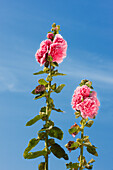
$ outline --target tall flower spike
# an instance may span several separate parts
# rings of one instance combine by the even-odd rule
[[[93,159],[91,159],[88,163],[83,155],[83,148],[86,147],[87,151],[91,154],[95,156],[98,156],[98,154],[96,150],[96,148],[94,145],[93,146],[89,140],[89,136],[85,136],[84,133],[84,128],[86,127],[90,127],[93,125],[94,121],[92,120],[88,120],[88,118],[95,118],[95,117],[97,114],[100,104],[99,100],[97,98],[97,93],[94,91],[92,91],[93,87],[92,86],[92,82],[91,82],[88,80],[82,80],[80,84],[75,90],[73,95],[71,105],[72,103],[72,107],[75,111],[76,118],[77,118],[81,117],[82,119],[80,122],[80,126],[75,123],[75,125],[72,125],[70,129],[69,128],[69,132],[74,138],[80,131],[81,135],[81,138],[77,138],[75,142],[74,141],[70,141],[65,145],[67,149],[68,149],[70,153],[73,150],[77,150],[75,149],[80,148],[80,154],[78,158],[78,160],[79,162],[74,163],[70,162],[69,164],[66,164],[68,170],[68,168],[75,170],[82,170],[86,168],[87,169],[92,169],[93,165],[91,164],[96,161]]]
[[[42,107],[40,110],[39,114],[37,114],[34,118],[27,122],[26,126],[30,126],[37,122],[37,121],[41,120],[45,122],[43,126],[38,132],[38,137],[30,140],[28,146],[25,150],[23,155],[25,159],[31,159],[36,158],[42,156],[44,156],[45,160],[45,162],[41,162],[38,167],[39,170],[48,170],[49,165],[48,167],[49,154],[52,153],[58,158],[63,158],[68,161],[68,156],[60,145],[55,142],[55,138],[62,140],[63,138],[63,132],[60,128],[55,126],[53,121],[50,118],[50,117],[52,110],[59,112],[64,112],[60,109],[55,107],[54,101],[51,97],[51,93],[55,92],[56,93],[60,93],[64,87],[65,85],[66,84],[62,84],[58,86],[57,85],[56,83],[52,84],[53,77],[66,75],[57,71],[59,70],[55,68],[59,66],[60,65],[57,64],[62,62],[64,57],[66,57],[67,43],[59,33],[60,27],[54,23],[52,26],[53,26],[53,32],[49,32],[47,35],[47,39],[41,42],[40,47],[37,51],[35,55],[37,61],[41,66],[44,65],[44,69],[36,73],[34,73],[34,75],[47,74],[47,75],[46,79],[42,78],[38,80],[38,84],[34,90],[32,92],[35,96],[34,100],[45,98],[46,100],[46,106]],[[39,151],[34,152],[30,152],[38,143],[44,141],[45,143],[45,148]]]

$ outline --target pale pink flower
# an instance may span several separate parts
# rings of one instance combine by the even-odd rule
[[[75,91],[75,94],[80,95],[82,95],[84,97],[88,97],[90,95],[90,91],[91,89],[86,85],[82,85],[84,86],[78,86]]]
[[[83,98],[83,96],[81,95],[74,94],[72,100],[71,104],[74,105],[71,107],[75,110],[77,110],[77,108],[78,104],[82,102]]]

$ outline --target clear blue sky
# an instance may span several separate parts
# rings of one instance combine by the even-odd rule
[[[29,139],[37,137],[37,132],[43,124],[40,122],[31,127],[25,127],[25,123],[39,112],[40,106],[44,106],[44,100],[34,101],[31,92],[37,84],[37,80],[42,76],[33,76],[33,72],[39,71],[41,69],[38,63],[36,63],[34,55],[42,40],[46,39],[46,33],[50,30],[52,22],[55,22],[61,26],[61,34],[68,43],[67,57],[59,67],[59,72],[68,73],[66,77],[55,78],[58,84],[65,82],[66,86],[61,94],[54,95],[56,106],[66,111],[62,114],[53,112],[51,118],[64,132],[64,138],[60,143],[65,149],[64,145],[69,141],[74,139],[67,133],[70,126],[74,124],[75,120],[74,112],[70,105],[73,92],[83,78],[90,79],[93,83],[94,88],[97,92],[101,105],[98,115],[92,128],[86,130],[86,134],[89,134],[91,142],[97,146],[99,156],[94,164],[94,170],[113,170],[113,150],[112,146],[113,136],[113,58],[113,0],[59,0],[55,1],[51,0],[45,0],[41,1],[21,0],[17,1],[13,0],[0,0],[0,121],[0,170],[36,170],[40,161],[43,161],[43,157],[33,160],[25,160],[22,155],[24,150],[28,143]],[[66,169],[65,164],[69,162],[62,159],[58,159],[51,155],[49,165],[51,170],[62,170]],[[70,161],[74,161],[77,159],[78,152],[73,152],[69,154]],[[94,158],[91,154],[87,159]],[[37,146],[37,148],[41,149],[42,145]]]

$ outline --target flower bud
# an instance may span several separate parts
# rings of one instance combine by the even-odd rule
[[[73,141],[69,141],[65,146],[69,151],[70,153],[71,151],[77,149],[75,147],[71,148],[71,145],[75,142]]]
[[[54,34],[52,33],[48,33],[47,36],[47,38],[53,40],[54,36]]]
[[[35,89],[35,93],[38,94],[45,91],[46,89],[47,88],[43,85],[38,85]]]

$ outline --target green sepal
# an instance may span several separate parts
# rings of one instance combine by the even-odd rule
[[[35,95],[37,95],[35,92],[35,88],[31,93]]]
[[[95,156],[98,156],[98,154],[95,148],[97,148],[93,145],[89,145],[88,147],[87,145],[87,151],[91,154]]]
[[[54,91],[54,92],[59,93],[60,93],[63,88],[64,88],[65,84],[62,84],[58,86]]]
[[[34,138],[30,140],[28,146],[25,150],[23,155],[25,159],[33,159],[43,155],[44,157],[46,155],[46,151],[45,150],[34,152],[30,152],[29,154],[29,151],[35,147],[39,142],[41,140]]]
[[[80,122],[80,124],[84,126],[88,120],[88,118],[86,119],[82,119]]]
[[[73,127],[68,130],[69,133],[72,134],[78,131],[79,131],[79,125],[76,126],[78,127]]]
[[[77,142],[73,142],[75,143],[71,144],[70,148],[75,148],[76,150],[79,146],[79,143]]]
[[[38,115],[36,116],[32,119],[26,123],[26,126],[30,126],[37,122],[39,120],[44,116],[42,115]]]
[[[50,149],[53,154],[58,158],[60,159],[61,158],[65,158],[63,159],[68,160],[68,155],[67,155],[62,147],[56,143],[52,145]]]
[[[46,86],[48,83],[43,79],[39,79],[38,82],[41,86],[42,85]]]
[[[55,127],[53,127],[49,130],[48,135],[51,137],[58,138],[56,139],[62,140],[63,138],[63,132],[60,128],[53,126]]]
[[[43,68],[44,73],[47,73],[48,74],[50,69],[48,67],[44,67],[44,70]]]
[[[51,62],[51,66],[56,67],[58,67],[59,66],[57,62]]]
[[[49,131],[54,125],[54,122],[50,120],[48,120],[41,130],[37,131],[39,132],[37,133],[45,131]]]
[[[45,71],[40,71],[38,72],[32,74],[34,75],[38,75],[46,73]]]
[[[48,94],[45,90],[45,92],[43,92],[36,96],[34,99],[35,100],[39,99],[43,97],[47,97],[47,93]]]
[[[48,56],[47,60],[51,62],[52,60],[53,62],[53,60],[52,56]]]
[[[74,170],[78,170],[79,166],[79,163],[74,163],[70,162],[69,164],[66,164],[67,169],[71,168],[69,169],[72,170],[74,167]]]
[[[94,121],[93,120],[89,120],[85,125],[87,127],[91,127],[93,125]]]
[[[38,170],[45,170],[45,162],[41,162],[38,166]]]
[[[81,112],[79,111],[77,111],[74,113],[76,117],[74,118],[79,118],[81,116]]]
[[[52,108],[52,110],[56,110],[55,111],[64,113],[65,112],[60,109]]]

